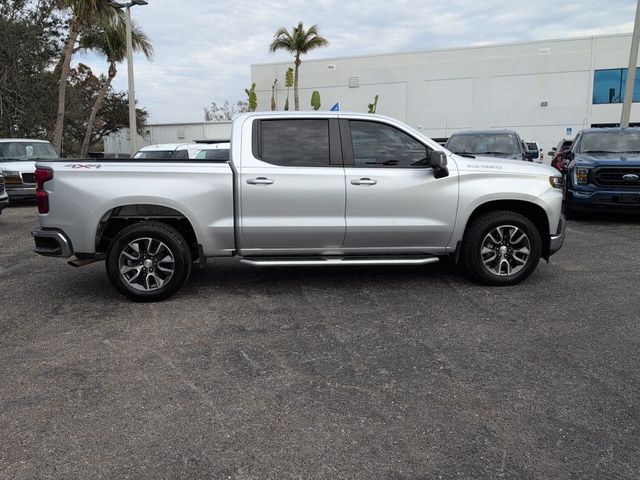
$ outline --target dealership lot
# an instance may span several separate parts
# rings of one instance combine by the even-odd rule
[[[211,261],[204,270],[196,270],[182,292],[168,302],[148,305],[134,304],[117,295],[108,282],[102,263],[75,270],[63,261],[35,256],[29,232],[37,220],[32,204],[5,209],[0,224],[0,478],[320,478],[640,478],[640,280],[640,221],[608,217],[569,223],[565,248],[522,285],[502,289],[478,287],[447,263],[433,267],[309,268],[254,269],[230,260]]]

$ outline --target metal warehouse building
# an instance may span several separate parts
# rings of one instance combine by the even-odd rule
[[[323,111],[339,101],[343,110],[366,112],[375,95],[379,95],[377,113],[394,117],[411,125],[431,137],[446,137],[457,130],[497,128],[516,129],[525,140],[536,140],[546,151],[557,144],[560,139],[572,136],[584,127],[619,124],[632,35],[625,34],[453,49],[411,53],[388,54],[303,61],[300,81],[301,109],[310,109],[310,101],[313,90],[320,91]],[[290,63],[257,64],[251,67],[252,81],[257,84],[259,110],[270,110],[273,80],[278,78],[277,101],[278,109],[283,109],[287,93],[284,83],[285,73]],[[640,106],[636,102],[632,109],[631,122],[640,122]],[[633,101],[640,102],[640,78],[639,74]],[[293,90],[289,101],[293,107]]]
[[[197,123],[161,124],[151,124],[146,127],[144,135],[138,137],[136,144],[138,148],[149,145],[175,143],[193,143],[198,141],[211,140],[229,140],[231,135],[231,122],[201,122]],[[108,136],[104,140],[104,152],[110,154],[128,154],[130,151],[129,129],[123,129],[116,133]]]

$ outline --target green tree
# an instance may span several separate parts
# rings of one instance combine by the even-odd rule
[[[379,98],[379,95],[376,95],[374,99],[374,102],[368,105],[368,113],[373,114],[375,114],[377,110],[377,106]]]
[[[321,101],[320,94],[318,91],[314,90],[312,94],[311,101],[311,105],[314,110],[317,111],[321,108]]]
[[[289,96],[290,92],[290,88],[293,87],[294,83],[294,72],[293,68],[288,68],[286,73],[285,76],[285,84],[287,88],[287,96],[284,109],[285,111],[289,111],[290,107]]]
[[[57,112],[53,136],[53,146],[60,153],[62,149],[65,117],[67,80],[71,69],[71,62],[79,36],[88,28],[97,23],[104,23],[115,16],[123,15],[111,6],[109,0],[58,0],[59,6],[70,15],[68,34],[57,68],[59,72]]]
[[[277,109],[276,97],[276,93],[278,80],[276,77],[272,86],[271,106],[271,110],[274,111]]]
[[[253,83],[250,89],[245,89],[245,93],[247,94],[248,110],[248,111],[253,112],[257,109],[257,95],[255,89],[256,91],[256,83]]]
[[[285,27],[278,29],[270,46],[270,52],[276,52],[279,50],[284,50],[294,55],[295,74],[294,81],[294,102],[295,110],[299,111],[299,68],[301,64],[301,56],[306,54],[315,49],[328,46],[328,40],[319,35],[318,28],[315,24],[305,30],[303,23],[301,21],[296,28],[294,26],[290,33]]]
[[[125,60],[127,52],[126,37],[126,25],[120,15],[109,19],[105,22],[94,25],[84,32],[80,40],[80,49],[91,50],[106,58],[108,65],[108,73],[106,79],[102,82],[88,120],[80,155],[83,159],[88,153],[96,118],[113,80],[117,73],[117,64]],[[142,52],[149,60],[153,55],[153,48],[147,36],[137,24],[132,23],[132,31],[133,51]]]
[[[95,76],[89,67],[80,63],[76,68],[70,70],[67,86],[67,106],[65,115],[66,119],[64,128],[62,149],[68,156],[78,156],[81,148],[81,140],[87,128],[87,113],[95,103],[100,87],[106,79]],[[129,126],[128,113],[128,98],[126,92],[115,92],[110,89],[105,96],[102,107],[96,119],[90,145],[99,145],[104,137]],[[138,133],[143,133],[149,114],[143,109],[136,109],[137,117]]]
[[[63,23],[56,11],[54,0],[42,0],[35,2],[20,0],[1,0],[0,5],[0,137],[21,137],[46,138],[54,122],[55,110],[56,80],[50,68],[59,56],[63,35]]]

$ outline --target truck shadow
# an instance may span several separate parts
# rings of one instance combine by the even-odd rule
[[[461,267],[457,266],[447,260],[428,266],[343,266],[321,267],[272,267],[258,268],[240,264],[237,259],[216,259],[208,262],[205,268],[194,268],[190,278],[183,290],[183,294],[197,294],[213,288],[228,293],[238,293],[244,295],[250,293],[289,292],[293,294],[301,288],[309,288],[321,290],[341,289],[347,294],[349,290],[367,288],[396,288],[417,289],[425,285],[451,282],[465,284],[470,283]]]

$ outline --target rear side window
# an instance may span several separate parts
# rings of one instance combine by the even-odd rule
[[[226,149],[217,149],[213,150],[202,150],[196,155],[196,159],[210,160],[217,161],[228,161],[230,158],[230,150]]]
[[[134,158],[141,159],[170,159],[174,151],[140,151],[135,154]]]
[[[291,119],[289,120],[264,120],[260,122],[261,126],[258,155],[261,160],[275,165],[300,167],[311,166],[330,166],[329,125],[329,119]]]
[[[350,121],[355,166],[366,167],[412,167],[423,166],[428,156],[427,147],[405,133],[389,125],[366,121]]]
[[[189,157],[189,155],[188,150],[179,150],[174,153],[171,158],[176,159],[188,159]]]

